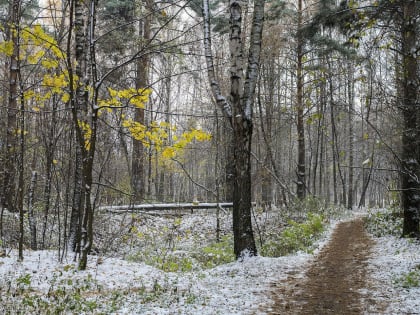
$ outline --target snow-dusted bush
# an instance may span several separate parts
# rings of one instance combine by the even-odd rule
[[[296,221],[305,220],[308,213],[320,214],[331,219],[332,218],[341,218],[346,211],[347,211],[344,207],[327,203],[326,201],[317,197],[313,196],[308,196],[302,200],[296,199],[290,204],[287,211],[290,217]]]
[[[311,252],[313,243],[324,230],[323,216],[319,214],[308,213],[306,222],[300,223],[290,220],[289,222],[289,226],[280,233],[276,235],[272,235],[261,248],[261,254],[264,256],[277,257],[286,255],[300,251]]]
[[[60,279],[58,272],[50,281],[47,295],[38,291],[32,284],[31,274],[24,274],[14,279],[9,279],[8,284],[7,294],[0,294],[0,312],[4,314],[28,314],[32,313],[37,314],[92,313],[96,313],[101,304],[100,297],[93,296],[90,292],[101,292],[101,287],[90,275],[84,279]]]
[[[215,242],[208,245],[204,247],[193,253],[194,258],[199,262],[202,268],[212,268],[216,266],[232,262],[236,259],[233,250],[233,239],[231,234],[222,237],[220,242]]]
[[[377,210],[372,210],[368,211],[368,214],[365,219],[365,224],[368,232],[377,237],[380,237],[390,235],[396,236],[398,237],[402,235],[402,224],[403,220],[400,214],[401,213],[400,209],[391,207],[392,208],[388,208]]]

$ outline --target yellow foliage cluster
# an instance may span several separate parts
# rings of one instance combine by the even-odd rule
[[[79,120],[78,123],[80,128],[83,133],[85,149],[88,151],[90,150],[90,145],[91,145],[90,141],[92,133],[92,131],[91,127],[87,122]]]
[[[23,50],[28,54],[28,62],[32,64],[38,63],[42,57],[43,58],[42,63],[44,67],[48,69],[57,67],[58,65],[57,60],[63,60],[66,58],[66,54],[61,50],[54,38],[45,32],[41,25],[34,25],[32,26],[23,28],[20,36],[23,41],[23,45],[27,46],[27,49]],[[44,57],[46,52],[51,52],[51,58]],[[21,58],[26,57],[25,53]]]
[[[12,41],[4,41],[0,43],[0,53],[5,55],[7,56],[11,56],[13,53],[13,49],[14,49]]]
[[[169,134],[170,130],[174,131],[173,127],[170,127],[168,123],[163,122],[159,122],[153,121],[148,128],[142,124],[131,119],[125,119],[122,123],[123,127],[127,128],[133,138],[139,141],[142,141],[145,147],[150,147],[153,145],[155,149],[159,152],[161,151],[164,144],[169,138]]]
[[[159,153],[163,159],[171,159],[182,154],[185,148],[194,141],[202,142],[211,140],[211,134],[199,129],[194,128],[188,131],[184,132],[179,136],[175,135],[172,136],[172,140],[173,144],[171,146],[169,143],[170,134],[176,132],[176,127],[166,122],[158,122],[154,121],[147,127],[130,119],[125,119],[123,122],[123,127],[127,128],[133,138],[143,142],[144,146],[149,148],[152,146],[155,151]]]
[[[57,74],[51,74],[47,73],[43,75],[42,80],[42,84],[41,86],[45,89],[39,89],[35,90],[31,89],[24,91],[23,95],[25,101],[33,100],[35,105],[31,108],[35,111],[39,111],[41,107],[42,108],[44,103],[47,101],[54,95],[61,97],[61,101],[66,104],[70,99],[70,95],[67,90],[69,86],[69,79],[67,70],[61,73]],[[73,77],[77,80],[76,76]]]
[[[26,89],[23,93],[24,100],[31,103],[32,110],[36,112],[43,108],[45,103],[54,95],[61,97],[61,101],[65,103],[69,101],[70,96],[66,89],[69,85],[69,78],[68,71],[59,72],[60,64],[64,62],[66,55],[60,48],[56,40],[51,36],[45,32],[41,25],[24,26],[19,32],[19,36],[20,54],[19,59],[26,62],[31,65],[41,65],[45,71],[41,71],[41,88],[37,87]],[[4,41],[0,43],[0,53],[9,56],[13,54],[13,42],[9,41]],[[75,85],[78,77],[74,76]]]
[[[194,141],[202,142],[211,140],[211,134],[207,133],[200,129],[193,128],[189,131],[182,133],[180,137],[174,136],[173,138],[174,142],[173,146],[165,148],[162,153],[162,157],[170,159],[175,157],[179,154],[182,153],[186,146]]]
[[[109,98],[99,100],[97,105],[101,108],[109,108],[109,109],[117,107],[121,107],[125,106],[130,105],[134,106],[138,108],[144,108],[144,105],[148,100],[151,93],[151,89],[139,89],[131,88],[120,90],[115,90],[111,88],[108,88]]]
[[[26,89],[23,93],[24,100],[31,104],[33,111],[38,112],[50,98],[57,95],[64,104],[70,100],[69,88],[70,84],[70,78],[67,70],[63,70],[66,56],[54,38],[45,32],[41,25],[32,25],[20,29],[20,54],[19,58],[28,64],[42,66],[42,71],[38,73],[40,85]],[[123,119],[122,125],[129,131],[133,138],[143,142],[144,146],[156,150],[163,159],[169,160],[181,154],[188,145],[194,141],[207,141],[211,139],[211,135],[199,129],[192,129],[176,136],[176,128],[168,123],[155,121],[146,126],[131,119]],[[98,100],[97,108],[111,111],[116,108],[120,109],[125,107],[144,108],[151,94],[152,89],[142,89],[130,88],[119,90],[108,87],[108,95]],[[86,150],[90,150],[92,130],[88,122],[79,119],[78,123],[83,135]],[[0,54],[11,56],[14,49],[12,41],[1,41],[0,46]],[[74,90],[79,83],[79,79],[73,73]],[[92,86],[85,87],[90,95],[94,95]]]

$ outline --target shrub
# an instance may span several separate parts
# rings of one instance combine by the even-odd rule
[[[400,210],[397,208],[391,208],[387,209],[382,209],[378,211],[369,211],[367,216],[365,218],[365,225],[369,233],[377,237],[380,237],[390,235],[398,237],[402,235],[402,223],[403,221],[400,215]]]
[[[291,203],[288,210],[286,211],[288,216],[292,219],[298,221],[307,219],[307,213],[319,214],[325,217],[332,218],[341,218],[346,211],[342,206],[340,206],[329,204],[324,200],[320,198],[310,195],[302,200],[295,198]]]
[[[318,214],[309,213],[306,221],[302,223],[298,223],[292,220],[289,221],[289,226],[282,231],[277,237],[274,237],[264,244],[261,249],[261,253],[263,256],[276,257],[282,256],[299,251],[311,252],[311,247],[316,239],[324,230],[323,219],[322,215]]]
[[[193,254],[194,258],[199,262],[202,268],[212,268],[219,265],[224,264],[235,261],[235,256],[233,252],[233,242],[232,235],[226,235],[222,237],[220,242],[211,243],[211,244],[201,249]]]
[[[173,253],[164,258],[158,257],[154,257],[150,260],[146,261],[149,265],[152,265],[166,272],[187,272],[192,270],[193,264],[191,259],[187,257],[183,257],[175,254],[176,253]]]
[[[89,275],[84,279],[78,279],[74,281],[70,279],[59,279],[59,275],[55,273],[49,284],[50,286],[47,294],[42,294],[32,287],[31,278],[30,274],[25,274],[10,282],[8,294],[0,294],[0,312],[7,314],[27,314],[31,313],[38,314],[70,314],[93,313],[98,314],[99,303],[96,297],[92,296],[92,292],[100,292],[101,288],[95,280]]]

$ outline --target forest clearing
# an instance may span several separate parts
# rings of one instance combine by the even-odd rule
[[[282,240],[289,245],[290,253],[276,258],[259,256],[246,258],[240,262],[235,262],[231,243],[232,239],[229,215],[223,214],[222,243],[215,243],[216,218],[214,213],[186,214],[178,217],[138,215],[135,233],[130,232],[115,234],[116,230],[121,230],[121,215],[115,216],[102,226],[107,232],[99,230],[103,243],[95,256],[91,256],[86,271],[78,271],[71,252],[64,255],[58,251],[25,251],[25,261],[18,262],[15,250],[0,258],[1,314],[14,314],[80,313],[89,314],[418,314],[420,307],[420,242],[398,238],[401,231],[401,219],[394,217],[392,211],[376,210],[371,212],[339,214],[342,218],[324,222],[325,231],[314,237],[313,243],[302,248],[294,237],[303,237],[297,233]],[[264,243],[269,243],[268,238],[284,224],[275,213],[260,213],[256,217],[259,222]],[[362,219],[370,235],[365,234]],[[273,253],[274,249],[267,249],[266,254]],[[114,232],[108,229],[114,225]]]

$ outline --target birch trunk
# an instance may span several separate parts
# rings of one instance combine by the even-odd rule
[[[87,256],[91,251],[93,244],[93,233],[94,205],[92,200],[93,167],[96,149],[98,114],[97,100],[99,87],[97,83],[98,83],[96,63],[95,38],[97,0],[90,0],[89,21],[88,23],[89,27],[88,37],[89,41],[89,65],[90,79],[94,88],[90,97],[91,102],[89,111],[84,118],[89,121],[91,132],[88,141],[89,146],[87,148],[84,137],[79,137],[79,144],[82,150],[83,162],[83,179],[85,195],[84,196],[84,209],[82,222],[81,245],[81,253],[79,263],[79,270],[85,270],[87,266]]]
[[[264,13],[264,0],[258,0],[254,2],[254,14],[251,29],[247,68],[244,81],[244,67],[242,47],[242,2],[235,0],[229,1],[230,15],[230,53],[231,57],[230,76],[230,95],[229,100],[221,94],[220,86],[215,78],[213,61],[211,49],[210,22],[208,0],[203,0],[204,28],[204,41],[209,80],[213,95],[217,104],[223,111],[225,115],[231,122],[233,130],[233,143],[232,143],[235,168],[233,198],[233,217],[234,251],[237,258],[241,258],[247,255],[256,255],[257,253],[252,227],[251,216],[251,200],[252,196],[251,183],[251,145],[253,126],[252,117],[256,85],[258,77],[259,63]]]
[[[69,247],[76,253],[80,253],[81,227],[81,219],[83,211],[85,188],[83,181],[83,154],[80,142],[84,142],[80,129],[78,126],[79,116],[85,116],[87,111],[88,103],[87,87],[88,79],[86,66],[87,60],[87,46],[86,42],[87,32],[87,23],[86,19],[87,15],[86,5],[83,1],[73,0],[74,12],[75,36],[75,54],[76,64],[75,73],[79,79],[75,92],[75,103],[73,109],[73,120],[76,131],[76,153],[75,162],[74,189],[71,214],[70,216]]]

